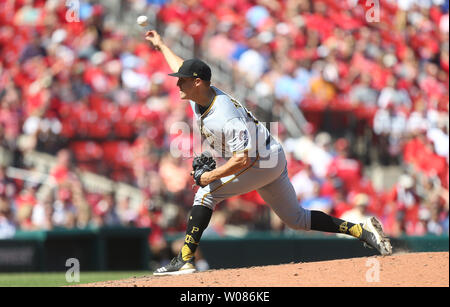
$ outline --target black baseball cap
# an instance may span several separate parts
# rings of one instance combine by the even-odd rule
[[[179,69],[178,72],[169,74],[169,76],[180,77],[191,78],[191,77],[195,78],[199,78],[206,81],[211,81],[211,70],[209,66],[204,62],[198,59],[190,59],[184,61],[182,65]]]

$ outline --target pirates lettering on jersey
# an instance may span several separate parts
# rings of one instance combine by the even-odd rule
[[[212,137],[213,136],[212,133],[211,133],[202,125],[201,129],[201,133],[203,137],[207,139]]]
[[[214,139],[213,134],[208,131],[204,126],[205,125],[201,125],[201,131],[202,139],[206,139],[212,148],[214,148],[215,143]]]

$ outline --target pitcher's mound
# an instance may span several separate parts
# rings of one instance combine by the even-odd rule
[[[404,287],[417,286],[432,286],[449,287],[449,252],[428,252],[426,253],[396,254],[384,257],[380,256],[305,263],[295,263],[257,267],[214,270],[179,276],[150,276],[114,281],[86,284],[81,286],[148,287],[305,287],[312,286],[316,287],[375,286],[400,286]]]

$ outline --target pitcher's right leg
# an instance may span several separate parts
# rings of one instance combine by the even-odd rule
[[[297,199],[295,191],[288,177],[287,168],[285,169],[279,178],[262,188],[258,189],[259,194],[285,224],[291,228],[295,229],[310,230],[311,228],[311,218],[310,211],[301,207]]]
[[[297,199],[295,191],[287,175],[287,170],[285,170],[280,177],[271,183],[258,190],[259,194],[287,226],[294,229],[311,230],[334,233],[343,233],[357,238],[369,246],[378,250],[381,255],[388,255],[392,254],[392,248],[389,238],[384,234],[381,224],[377,219],[373,217],[369,219],[363,224],[354,224],[329,215],[323,212],[314,210],[309,210],[302,208]]]

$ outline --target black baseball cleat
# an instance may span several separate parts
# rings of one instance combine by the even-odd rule
[[[361,225],[364,230],[366,230],[363,237],[361,239],[364,243],[365,247],[374,248],[383,256],[392,254],[392,247],[389,239],[384,233],[380,222],[374,217],[370,217],[363,223]]]
[[[196,270],[194,263],[194,258],[192,258],[187,261],[184,261],[179,255],[174,258],[173,258],[169,264],[156,270],[156,271],[152,274],[157,276],[174,275],[178,275],[194,273]]]

